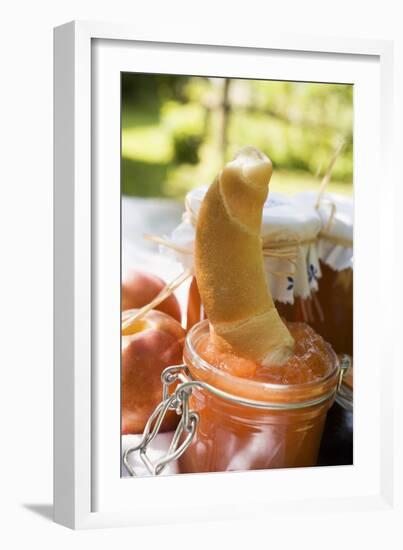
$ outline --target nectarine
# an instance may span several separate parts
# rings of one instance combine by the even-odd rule
[[[142,318],[137,320],[128,328],[122,331],[122,377],[121,381],[122,395],[122,434],[137,433],[142,433],[148,418],[162,398],[162,391],[161,372],[168,366],[181,363],[185,332],[179,323],[170,316],[162,312],[151,310]],[[179,418],[174,411],[168,411],[160,431],[166,431],[176,428]]]
[[[165,286],[164,281],[155,275],[139,271],[131,270],[123,277],[122,284],[122,302],[121,304],[122,310],[135,309],[143,307],[153,300]],[[173,293],[155,308],[171,316],[181,323],[181,312],[179,304]]]

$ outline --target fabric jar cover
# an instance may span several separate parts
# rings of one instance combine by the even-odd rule
[[[321,219],[314,207],[308,204],[304,205],[295,204],[291,198],[271,191],[263,209],[262,227],[261,234],[264,259],[269,286],[274,300],[292,304],[295,297],[307,298],[318,289],[318,279],[321,275],[317,247],[317,238],[322,226]],[[198,212],[208,186],[204,186],[195,189],[188,193],[185,200],[186,210],[182,218],[182,222],[167,238],[167,246],[163,245],[160,249],[172,256],[182,264],[185,269],[193,269],[193,250]]]
[[[321,218],[322,226],[318,242],[318,255],[321,261],[336,271],[344,270],[349,268],[353,269],[353,199],[349,197],[336,194],[326,193],[321,196],[317,210]],[[318,193],[307,191],[294,196],[293,201],[296,205],[305,208],[315,208],[318,200]]]

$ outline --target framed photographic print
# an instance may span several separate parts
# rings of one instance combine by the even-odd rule
[[[384,255],[394,244],[388,229],[388,209],[393,203],[390,162],[392,47],[389,42],[272,35],[254,42],[208,36],[199,44],[187,36],[152,36],[123,25],[72,22],[55,29],[55,521],[74,528],[261,516],[285,505],[297,512],[309,498],[313,513],[326,503],[329,509],[384,509],[393,504],[392,402],[387,389],[393,379],[393,350],[387,346],[387,329],[378,319],[391,308],[380,289],[388,288],[390,275],[381,268]],[[166,506],[172,495],[182,495],[173,506]]]

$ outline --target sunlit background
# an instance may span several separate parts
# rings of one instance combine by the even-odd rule
[[[184,196],[190,189],[211,183],[225,161],[230,159],[238,149],[246,145],[257,146],[270,157],[275,167],[269,189],[278,193],[290,194],[309,189],[319,190],[321,180],[335,152],[343,142],[344,146],[335,163],[327,190],[344,194],[352,194],[352,129],[353,113],[352,86],[348,85],[265,81],[124,73],[122,77],[122,163],[121,168],[122,204],[122,275],[132,268],[153,273],[170,282],[183,272],[184,268],[145,236],[169,237],[181,221],[184,210]],[[175,292],[184,310],[186,306],[187,290],[186,284]]]
[[[191,188],[210,183],[224,162],[232,157],[236,150],[245,145],[253,145],[265,152],[273,162],[274,168],[271,189],[281,193],[291,194],[299,190],[317,189],[334,151],[342,141],[346,144],[335,164],[328,190],[345,194],[352,194],[353,161],[352,156],[353,94],[352,85],[269,81],[126,73],[122,74],[122,194],[143,197],[166,197],[180,200]]]

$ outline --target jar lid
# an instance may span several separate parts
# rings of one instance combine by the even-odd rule
[[[317,237],[322,226],[321,218],[313,206],[308,204],[302,206],[296,203],[291,198],[271,191],[263,209],[261,236],[265,265],[269,286],[274,299],[284,303],[293,303],[296,296],[306,298],[318,289],[318,279],[321,275],[317,250]],[[198,213],[208,186],[202,186],[189,192],[185,199],[186,210],[183,216],[181,224],[175,228],[168,238],[172,246],[167,250],[188,269],[193,267],[193,250]]]
[[[293,198],[294,204],[316,208],[321,219],[322,227],[319,235],[318,248],[319,258],[333,269],[339,271],[353,267],[353,198],[331,193],[324,193],[320,198],[318,204],[318,193],[311,191],[296,194]]]

